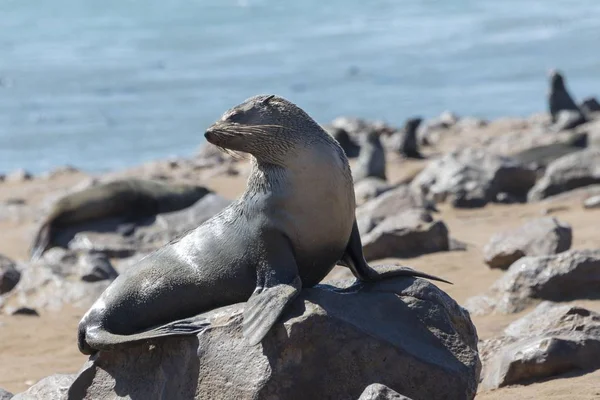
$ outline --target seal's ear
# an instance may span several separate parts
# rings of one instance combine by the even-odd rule
[[[275,95],[270,95],[268,96],[261,101],[261,104],[267,104],[271,99],[275,97]]]

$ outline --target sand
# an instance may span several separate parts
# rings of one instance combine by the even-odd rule
[[[550,204],[489,205],[482,209],[468,210],[456,210],[441,204],[438,216],[448,225],[452,237],[468,244],[467,251],[432,254],[410,259],[388,259],[381,262],[398,262],[449,279],[454,285],[438,284],[461,304],[471,296],[483,293],[503,272],[489,269],[483,262],[482,249],[493,233],[519,226],[526,220],[544,215],[552,215],[572,225],[574,233],[573,249],[600,248],[600,237],[597,233],[600,210],[583,210],[580,200],[567,200]],[[66,308],[58,313],[41,312],[40,317],[12,316],[0,316],[0,387],[17,393],[24,390],[41,378],[56,373],[75,373],[87,359],[78,352],[75,339],[77,323],[86,309]],[[587,373],[583,371],[524,386],[515,386],[478,394],[477,399],[487,400],[514,399],[568,399],[579,400],[600,398],[600,371]],[[29,182],[0,184],[0,201],[17,197],[25,198],[29,204],[42,204],[49,189],[66,189],[86,179],[83,174],[73,173],[46,179],[39,179]],[[28,247],[35,228],[34,220],[0,220],[0,253],[16,259],[26,260]],[[473,317],[480,338],[485,339],[498,334],[511,322],[528,311],[512,315]],[[204,184],[226,197],[233,198],[243,191],[246,177],[243,173],[237,176],[224,176],[208,179]],[[393,159],[387,164],[391,182],[397,182],[408,178],[425,166],[423,161],[404,162]],[[575,303],[600,311],[600,301],[580,301]],[[347,271],[340,267],[333,270],[329,277],[347,276]]]

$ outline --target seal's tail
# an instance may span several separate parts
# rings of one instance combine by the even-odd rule
[[[50,222],[46,221],[40,227],[35,237],[31,248],[30,253],[31,260],[35,260],[40,258],[45,251],[49,248],[51,239],[52,231],[52,227]]]

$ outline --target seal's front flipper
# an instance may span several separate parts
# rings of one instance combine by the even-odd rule
[[[356,278],[363,281],[375,281],[387,278],[398,277],[419,277],[443,282],[453,284],[441,278],[406,267],[400,266],[392,266],[390,265],[375,269],[369,266],[364,257],[362,250],[362,245],[357,224],[355,219],[353,226],[352,232],[346,249],[340,261],[341,264],[351,269]]]
[[[246,304],[243,323],[243,334],[250,345],[255,345],[261,342],[264,337],[280,316],[284,310],[287,304],[297,297],[301,289],[301,282],[298,276],[289,284],[281,284],[268,288],[257,288]]]
[[[265,241],[269,246],[265,251],[265,258],[257,270],[257,286],[254,292],[246,303],[243,319],[243,335],[250,345],[256,345],[261,342],[264,337],[282,314],[286,306],[297,297],[300,292],[302,285],[298,272],[292,248],[287,238],[280,233],[265,234]]]

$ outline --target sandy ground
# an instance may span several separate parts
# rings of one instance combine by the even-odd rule
[[[448,226],[452,237],[468,244],[468,251],[432,254],[411,259],[382,260],[405,264],[449,279],[455,285],[439,285],[461,304],[470,296],[482,293],[501,275],[502,271],[490,270],[483,262],[482,249],[493,233],[521,225],[526,220],[548,214],[572,225],[574,233],[574,248],[600,248],[600,235],[597,235],[599,211],[584,210],[577,199],[553,204],[493,205],[474,210],[455,210],[442,204],[438,215]],[[64,308],[60,313],[43,313],[38,317],[12,316],[0,316],[0,387],[19,393],[41,378],[56,373],[76,373],[87,359],[76,350],[76,325],[86,309]],[[600,399],[600,370],[589,373],[583,372],[561,376],[554,379],[525,386],[516,386],[479,394],[477,398],[482,400],[535,399]],[[25,198],[29,204],[40,204],[49,188],[68,188],[86,178],[80,174],[69,174],[49,179],[15,184],[9,183],[0,184],[0,201],[16,197]],[[25,260],[35,225],[30,221],[1,220],[0,225],[0,253],[16,259]],[[474,317],[480,338],[486,338],[496,335],[510,323],[526,312],[514,315]],[[208,187],[225,196],[233,198],[240,194],[245,186],[246,175],[213,178],[205,182]],[[413,175],[424,166],[423,162],[403,162],[391,159],[388,168],[391,182],[397,182]],[[579,301],[578,304],[600,311],[600,301]],[[348,273],[343,268],[336,268],[329,277],[337,277]]]

